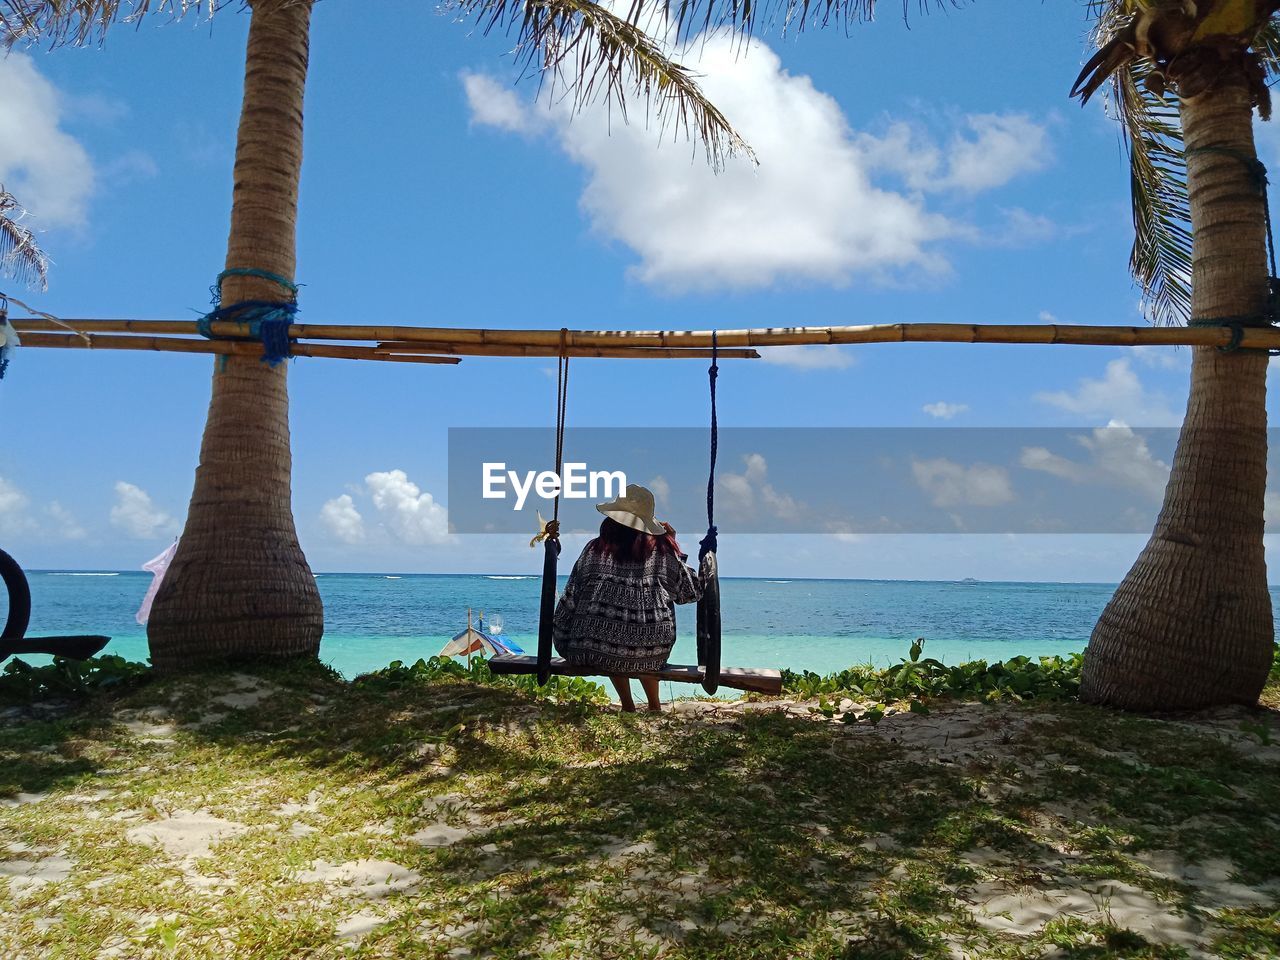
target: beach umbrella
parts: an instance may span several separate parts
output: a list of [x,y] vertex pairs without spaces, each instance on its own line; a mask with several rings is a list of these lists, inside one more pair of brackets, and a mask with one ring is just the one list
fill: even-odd
[[494,655],[493,639],[473,627],[468,626],[465,630],[454,636],[440,651],[438,656],[464,656],[469,657],[478,653],[488,656]]
[[470,656],[482,653],[486,657],[498,654],[523,654],[523,650],[518,644],[508,638],[499,638],[470,626],[453,637],[440,651],[438,656]]

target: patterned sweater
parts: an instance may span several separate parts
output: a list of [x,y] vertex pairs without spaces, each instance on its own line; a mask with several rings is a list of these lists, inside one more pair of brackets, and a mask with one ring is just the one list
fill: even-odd
[[702,561],[698,573],[683,562],[683,558],[657,550],[643,563],[594,554],[589,543],[575,564],[554,614],[554,645],[560,656],[573,663],[598,668],[604,673],[637,673],[657,670],[666,663],[676,637],[675,606],[700,600],[709,575],[709,559]]

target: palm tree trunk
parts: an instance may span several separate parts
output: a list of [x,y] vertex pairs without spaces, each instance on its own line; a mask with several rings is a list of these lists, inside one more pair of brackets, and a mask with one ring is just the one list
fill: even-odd
[[[232,356],[215,362],[211,399],[193,493],[180,546],[153,606],[148,632],[152,661],[158,669],[176,670],[201,662],[253,656],[315,656],[323,629],[323,611],[316,584],[298,542],[291,507],[291,462],[286,363],[272,368],[254,358]],[[252,0],[243,103],[235,162],[233,204],[226,266],[258,268],[290,279],[294,276],[297,196],[302,157],[303,101],[307,69],[311,0]],[[223,282],[223,303],[281,299],[285,293],[269,281],[232,275]]]
[[[1164,500],[1153,535],[1105,609],[1094,630],[1085,655],[1081,692],[1084,699],[1131,709],[1191,709],[1220,703],[1255,703],[1267,677],[1274,641],[1271,601],[1267,586],[1263,539],[1267,449],[1265,391],[1267,355],[1197,347],[1193,351],[1189,401]],[[1199,318],[1261,317],[1268,297],[1264,199],[1245,160],[1254,157],[1251,96],[1243,69],[1228,69],[1206,92],[1182,101],[1181,112],[1186,145],[1193,234],[1192,316]]]

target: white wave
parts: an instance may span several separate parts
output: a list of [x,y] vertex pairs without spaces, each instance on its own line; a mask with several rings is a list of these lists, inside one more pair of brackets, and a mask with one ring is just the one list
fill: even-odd
[[793,581],[787,580],[768,580],[765,582],[776,584],[788,584]]
[[46,574],[50,576],[90,577],[112,577],[119,576],[119,572],[58,572]]
[[517,580],[515,581],[522,580],[534,579],[533,576],[496,575],[495,575],[486,575],[485,578],[487,579],[504,581]]
[[388,575],[383,577],[385,578],[383,579],[394,580],[402,579],[402,576]]

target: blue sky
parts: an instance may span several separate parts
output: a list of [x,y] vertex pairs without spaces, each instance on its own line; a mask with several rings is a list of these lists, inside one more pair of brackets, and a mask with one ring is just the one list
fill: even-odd
[[[1138,323],[1138,294],[1125,270],[1131,237],[1122,144],[1099,102],[1083,110],[1065,97],[1087,49],[1084,4],[989,3],[902,23],[888,3],[883,20],[858,30],[763,36],[740,58],[717,38],[698,48],[707,89],[758,152],[759,169],[738,162],[715,178],[686,142],[594,109],[573,118],[516,77],[507,36],[485,36],[416,2],[329,0],[315,7],[299,232],[302,319],[309,321],[506,327],[699,328],[899,321]],[[13,293],[65,317],[193,318],[223,262],[247,17],[228,9],[214,21],[117,28],[103,49],[16,52],[0,65],[0,178],[24,200],[54,262],[48,294]],[[455,368],[300,359],[291,366],[295,509],[302,541],[315,570],[514,571],[539,565],[521,537],[449,537],[444,526],[449,426],[548,426],[555,392],[546,361],[469,359]],[[0,539],[30,567],[134,568],[164,547],[185,513],[209,391],[210,360],[193,357],[20,351],[0,389]],[[724,364],[720,421],[735,426],[1140,426],[1176,424],[1186,399],[1188,351],[1053,347],[884,345],[772,353],[765,361]],[[724,536],[724,573],[741,575],[1116,580],[1143,542],[1138,536],[750,536]],[[576,426],[700,426],[707,420],[705,362],[575,361],[569,418]],[[1270,131],[1261,132],[1265,159],[1280,158]]]

